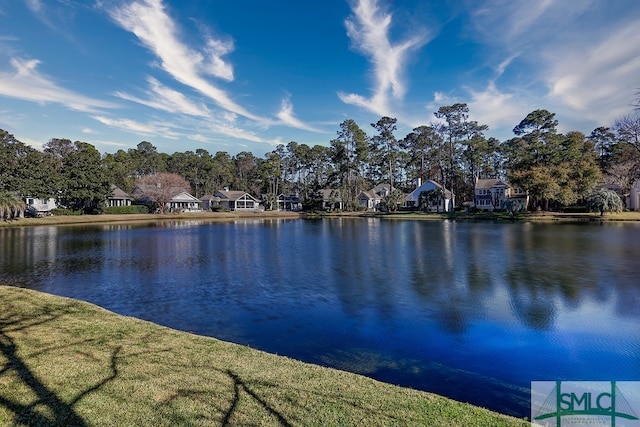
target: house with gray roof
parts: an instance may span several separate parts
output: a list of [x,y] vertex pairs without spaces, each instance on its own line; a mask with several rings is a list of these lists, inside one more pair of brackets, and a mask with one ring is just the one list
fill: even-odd
[[518,188],[512,186],[506,181],[499,179],[476,179],[474,190],[474,198],[473,203],[475,208],[486,211],[502,210],[506,208],[504,203],[508,200],[519,200],[525,209],[528,204],[528,193]]
[[112,192],[107,198],[107,207],[131,206],[134,198],[113,184],[111,187]]
[[262,210],[258,199],[246,192],[229,190],[226,189],[215,192],[212,196],[207,196],[201,200],[204,202],[205,209],[211,210],[212,207],[217,206],[234,211],[252,211],[256,212]]
[[417,188],[405,197],[405,207],[419,207],[421,194],[425,193],[432,196],[427,198],[426,210],[432,212],[449,212],[453,210],[453,193],[440,184],[432,180],[428,180],[423,183],[418,178]]

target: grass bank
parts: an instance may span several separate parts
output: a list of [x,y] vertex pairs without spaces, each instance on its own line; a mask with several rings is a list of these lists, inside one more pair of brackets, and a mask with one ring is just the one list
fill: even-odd
[[33,226],[116,223],[156,222],[176,220],[195,220],[208,222],[231,221],[238,219],[265,219],[355,217],[376,217],[390,219],[425,220],[439,220],[443,219],[479,221],[483,220],[496,221],[517,221],[521,222],[536,221],[582,222],[589,221],[599,222],[604,221],[640,221],[640,212],[608,213],[603,217],[595,213],[572,213],[542,212],[519,214],[514,217],[504,212],[488,212],[468,213],[464,212],[436,213],[408,212],[404,211],[388,213],[350,212],[323,212],[309,213],[266,211],[264,212],[212,212],[169,214],[109,214],[65,216],[53,216],[41,218],[24,218],[7,221],[0,221],[0,227],[16,227]]
[[121,316],[87,303],[0,284],[0,425],[156,426],[267,425],[286,426],[405,425],[454,426],[529,426],[527,422],[427,393],[386,384],[358,375],[308,364],[214,339],[177,331],[136,319]]
[[603,216],[597,213],[570,213],[548,212],[535,212],[512,215],[504,212],[481,212],[473,213],[461,212],[439,213],[406,212],[400,211],[398,212],[369,214],[367,215],[390,219],[413,219],[432,220],[447,219],[463,221],[480,221],[484,220],[495,221],[505,221],[528,222],[538,221],[559,222],[598,222],[621,221],[640,221],[640,211],[632,211],[616,213],[608,213]]
[[55,225],[92,224],[127,222],[125,223],[182,220],[221,221],[229,221],[242,218],[272,218],[276,219],[295,218],[299,218],[301,215],[295,212],[237,212],[210,212],[167,214],[109,214],[87,215],[69,215],[51,216],[39,218],[23,218],[6,221],[0,221],[0,227],[16,227],[42,225]]

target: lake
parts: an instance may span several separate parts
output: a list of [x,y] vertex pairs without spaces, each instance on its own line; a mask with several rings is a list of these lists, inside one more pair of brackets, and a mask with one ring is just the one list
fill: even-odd
[[429,391],[520,417],[529,416],[531,381],[566,380],[640,380],[640,223],[521,223],[428,221],[340,218],[319,220],[243,220],[221,223],[197,221],[161,221],[150,223],[0,229],[0,277],[20,286],[88,301],[113,311],[179,329],[226,340],[305,361],[363,374],[390,383]]

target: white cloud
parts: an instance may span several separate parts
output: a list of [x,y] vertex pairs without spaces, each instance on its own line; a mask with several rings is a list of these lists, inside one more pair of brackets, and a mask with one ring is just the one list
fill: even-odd
[[[613,29],[610,35],[596,44],[571,50],[559,48],[557,52],[551,51],[547,53],[549,70],[546,78],[549,89],[549,96],[581,114],[594,118],[601,118],[610,124],[615,118],[627,113],[630,108],[629,104],[635,90],[640,84],[640,33],[638,29],[640,22],[634,22],[621,27]],[[552,59],[561,53],[563,61],[556,61]]]
[[160,122],[144,123],[125,118],[121,119],[114,119],[102,116],[93,116],[94,119],[107,126],[143,136],[156,135],[164,138],[173,139],[177,139],[178,135],[171,127],[169,124]]
[[406,85],[404,79],[404,70],[411,52],[423,46],[427,41],[426,30],[419,28],[412,28],[413,36],[396,44],[392,43],[389,33],[392,21],[392,15],[381,10],[377,0],[359,0],[352,9],[353,15],[345,21],[346,29],[355,50],[368,57],[372,65],[374,80],[372,97],[368,98],[361,95],[340,92],[338,96],[343,102],[365,108],[379,115],[391,115],[390,99],[402,100],[406,92]]
[[[476,121],[480,124],[489,126],[489,134],[495,134],[491,130],[504,128],[511,129],[525,117],[531,110],[527,105],[523,105],[522,99],[513,93],[505,93],[497,89],[494,82],[490,82],[487,87],[480,91],[476,91],[467,87],[471,100],[468,105],[470,111],[471,119]],[[513,137],[512,133],[509,131],[499,136],[504,138]]]
[[148,82],[151,90],[146,92],[147,99],[142,99],[126,93],[118,91],[114,94],[121,98],[147,106],[156,109],[172,113],[184,114],[203,117],[207,117],[210,113],[205,105],[199,105],[192,102],[183,94],[168,87],[163,85],[156,79],[149,77]]
[[[640,33],[636,30],[640,24],[640,11],[635,0],[622,0],[610,3],[591,0],[572,2],[547,0],[535,2],[514,2],[510,0],[487,0],[480,9],[471,1],[466,2],[471,9],[476,8],[471,15],[476,42],[486,47],[488,61],[495,61],[496,56],[506,58],[497,68],[498,77],[494,80],[495,98],[490,87],[473,94],[479,101],[484,96],[491,98],[489,103],[514,104],[514,100],[500,98],[500,94],[517,93],[521,105],[512,108],[545,108],[556,114],[560,121],[560,127],[588,132],[590,126],[610,125],[615,118],[628,112],[635,91],[640,85]],[[506,108],[505,119],[515,110]]]
[[40,0],[25,0],[25,3],[30,10],[34,13],[39,13],[42,9],[43,8],[42,4]]
[[293,107],[289,99],[283,99],[281,104],[281,108],[277,115],[278,118],[285,124],[291,127],[299,129],[308,131],[321,133],[322,131],[318,130],[296,118],[293,111]]
[[233,45],[229,42],[212,39],[208,41],[204,50],[207,56],[190,48],[180,41],[178,31],[174,22],[167,12],[161,0],[140,0],[110,11],[112,17],[120,26],[136,35],[141,42],[161,60],[161,67],[180,83],[193,88],[212,100],[224,109],[253,120],[260,121],[265,121],[265,119],[251,113],[231,99],[227,93],[207,80],[206,75],[229,81],[233,79],[233,71],[231,65],[225,62],[222,56],[231,51]]
[[115,104],[86,97],[61,87],[46,76],[39,73],[37,68],[41,61],[34,59],[27,60],[16,58],[11,58],[10,63],[13,68],[13,72],[0,72],[0,95],[38,103],[57,103],[73,110],[85,112],[96,112],[101,109],[108,108],[116,108]]

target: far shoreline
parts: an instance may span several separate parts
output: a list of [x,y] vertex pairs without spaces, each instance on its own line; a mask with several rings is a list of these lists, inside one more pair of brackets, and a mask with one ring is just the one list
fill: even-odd
[[640,211],[630,211],[618,213],[608,213],[603,216],[597,213],[577,213],[537,212],[512,215],[502,212],[482,212],[472,213],[464,212],[442,213],[409,212],[405,211],[393,212],[297,212],[279,211],[245,212],[231,211],[233,212],[207,212],[185,213],[155,214],[108,214],[86,215],[68,215],[50,216],[39,218],[22,218],[0,221],[0,228],[5,227],[52,226],[93,224],[134,223],[196,220],[210,222],[226,222],[241,219],[311,219],[334,218],[376,218],[394,220],[445,220],[470,221],[547,222],[631,222],[640,221]]

